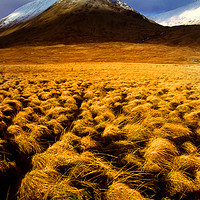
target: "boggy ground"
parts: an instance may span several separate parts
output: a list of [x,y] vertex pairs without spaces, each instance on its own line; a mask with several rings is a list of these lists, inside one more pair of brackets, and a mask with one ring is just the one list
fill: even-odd
[[0,65],[0,72],[0,164],[0,199],[40,200],[45,199],[101,200],[151,200],[198,200],[200,195],[200,155],[199,151],[200,139],[200,66],[196,64],[141,64],[113,62],[74,62],[62,64],[28,65]]

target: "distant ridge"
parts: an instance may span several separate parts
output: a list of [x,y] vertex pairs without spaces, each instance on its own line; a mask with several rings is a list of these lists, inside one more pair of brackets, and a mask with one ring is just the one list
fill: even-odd
[[200,23],[200,0],[196,0],[186,5],[170,11],[156,15],[152,16],[149,16],[149,18],[153,20],[162,25],[167,26],[187,25],[199,25]]

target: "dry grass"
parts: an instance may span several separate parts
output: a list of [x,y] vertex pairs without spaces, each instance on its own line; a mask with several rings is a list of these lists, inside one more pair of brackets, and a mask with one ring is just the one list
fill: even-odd
[[200,104],[200,84],[199,77],[200,73],[198,65],[166,65],[119,63],[82,63],[78,62],[60,65],[22,66],[1,66],[0,107],[0,179],[0,185],[6,185],[2,187],[3,199],[64,199],[95,200],[130,199],[141,200],[145,199],[160,200],[195,200],[199,198],[200,190],[200,158],[199,153],[200,139],[199,116]]
[[169,140],[162,138],[155,138],[150,141],[145,150],[144,158],[145,158],[144,170],[150,172],[156,171],[160,171],[171,170],[173,161],[175,158],[179,153],[177,149]]
[[180,194],[181,197],[185,197],[183,196],[187,193],[192,193],[198,190],[198,188],[192,179],[181,171],[171,171],[168,175],[168,191],[171,197],[177,194]]
[[106,195],[107,200],[125,200],[129,199],[134,200],[142,200],[146,199],[137,191],[138,190],[132,189],[125,184],[121,183],[113,183],[109,188]]

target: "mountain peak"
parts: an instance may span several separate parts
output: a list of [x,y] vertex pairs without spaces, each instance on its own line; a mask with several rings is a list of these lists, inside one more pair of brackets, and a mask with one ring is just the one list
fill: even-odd
[[0,20],[0,28],[10,27],[16,24],[22,23],[34,18],[35,17],[39,15],[53,5],[54,3],[59,4],[65,4],[69,7],[73,5],[80,4],[89,4],[94,7],[95,6],[103,6],[104,4],[104,8],[105,10],[105,5],[112,4],[113,4],[119,8],[121,8],[129,10],[134,10],[125,3],[120,0],[73,0],[35,0],[31,2],[27,4],[26,4],[21,7],[17,9],[12,13],[6,17]]

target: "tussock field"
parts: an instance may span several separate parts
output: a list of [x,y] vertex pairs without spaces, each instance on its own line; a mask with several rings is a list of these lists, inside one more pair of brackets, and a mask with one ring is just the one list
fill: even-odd
[[200,65],[186,64],[182,65],[168,64],[146,64],[89,62],[83,63],[79,62],[56,65],[1,65],[0,71],[0,199],[37,200],[58,199],[81,200],[182,200],[199,200],[200,194]]

